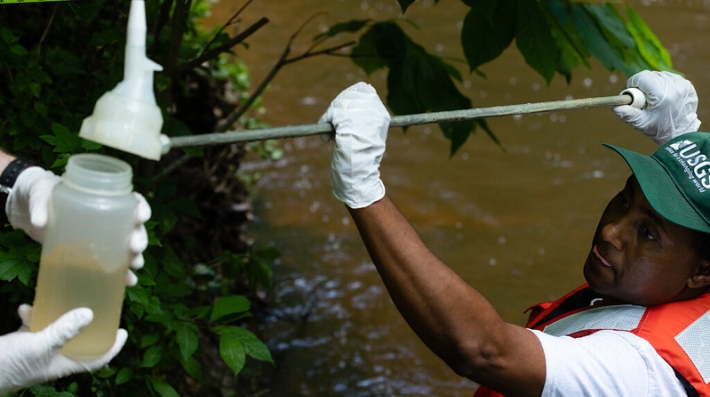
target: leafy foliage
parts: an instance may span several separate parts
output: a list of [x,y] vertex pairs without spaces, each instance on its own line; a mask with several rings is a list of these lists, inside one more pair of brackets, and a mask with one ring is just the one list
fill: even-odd
[[[369,73],[386,66],[389,70],[387,84],[387,101],[395,114],[409,114],[456,109],[471,108],[471,101],[457,90],[452,79],[460,81],[461,77],[457,70],[451,67],[440,58],[430,54],[422,47],[411,40],[396,23],[388,22],[375,23],[360,38],[358,45],[352,51],[353,60]],[[445,136],[452,141],[452,154],[465,142],[470,132],[478,126],[488,130],[484,120],[440,123]]]
[[[586,3],[568,0],[461,0],[470,8],[464,19],[461,35],[462,49],[471,72],[486,77],[481,68],[497,58],[515,42],[516,47],[530,67],[543,77],[548,85],[558,72],[569,82],[575,69],[581,65],[590,68],[590,58],[595,58],[608,70],[621,72],[629,76],[644,69],[673,71],[669,54],[641,18],[628,6],[624,7],[627,21],[614,3]],[[455,82],[462,78],[451,65],[412,42],[396,22],[371,22],[350,54],[354,62],[369,74],[381,68],[388,68],[388,105],[395,114],[403,114],[470,108],[472,103],[457,90]],[[442,123],[440,126],[444,135],[451,140],[451,155],[455,154],[468,138],[479,126],[495,141],[495,137],[482,120],[454,123]],[[360,30],[365,26],[362,21],[351,21],[334,26],[331,33]],[[402,0],[398,2],[404,13],[412,2]]]
[[[33,159],[59,175],[72,154],[97,151],[121,158],[133,165],[136,189],[146,196],[154,213],[147,225],[150,247],[145,254],[146,266],[137,273],[139,284],[126,290],[121,326],[129,331],[129,339],[119,356],[106,368],[91,374],[80,374],[30,388],[24,395],[51,396],[108,396],[213,394],[227,378],[236,383],[249,358],[273,363],[266,345],[244,327],[250,327],[252,304],[259,290],[271,287],[271,263],[279,254],[272,248],[259,249],[247,244],[220,245],[211,250],[185,245],[181,235],[199,233],[198,226],[186,232],[184,224],[197,225],[204,219],[204,210],[178,188],[184,175],[176,173],[174,178],[157,176],[157,165],[80,138],[77,134],[83,118],[91,114],[98,96],[113,88],[122,78],[128,3],[117,1],[89,0],[78,3],[28,4],[2,8],[0,18],[0,146],[16,154]],[[218,95],[228,88],[241,95],[249,84],[248,70],[240,62],[228,62],[226,52],[202,61],[197,68],[178,71],[180,66],[200,57],[209,46],[217,46],[230,38],[217,32],[215,37],[200,30],[194,21],[207,10],[205,1],[179,3],[169,1],[145,3],[149,26],[154,26],[149,56],[164,66],[167,72],[156,76],[157,98],[163,109],[173,108],[193,110],[163,113],[168,134],[184,134],[215,129],[214,109],[228,110],[236,106]],[[0,309],[4,319],[15,319],[18,304],[32,301],[41,247],[21,233],[6,226],[0,234],[0,291],[6,304]],[[197,162],[215,161],[202,151],[192,149],[167,158],[168,162],[182,155]],[[4,321],[2,334],[16,330],[20,321]],[[258,127],[259,123],[245,115],[240,122]],[[274,149],[260,149],[267,156]]]

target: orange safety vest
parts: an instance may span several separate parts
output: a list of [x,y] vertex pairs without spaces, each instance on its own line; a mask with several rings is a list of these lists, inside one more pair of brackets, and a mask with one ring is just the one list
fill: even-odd
[[[710,292],[693,299],[668,303],[651,307],[623,304],[596,307],[590,306],[590,302],[599,296],[585,284],[556,301],[542,303],[529,308],[530,314],[526,327],[557,336],[581,337],[602,330],[628,331],[648,341],[657,352],[673,369],[685,387],[689,397],[710,397]],[[503,397],[503,395],[481,385],[473,397]]]

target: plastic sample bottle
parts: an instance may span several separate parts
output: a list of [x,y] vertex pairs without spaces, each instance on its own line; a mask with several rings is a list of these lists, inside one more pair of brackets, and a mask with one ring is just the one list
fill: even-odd
[[131,256],[129,245],[130,236],[134,226],[134,212],[138,203],[132,192],[132,170],[129,164],[116,158],[95,154],[80,154],[70,157],[61,181],[53,190],[49,207],[49,216],[42,250],[32,320],[29,328],[34,332],[41,330],[68,311],[80,307],[87,307],[93,310],[94,320],[76,337],[64,346],[60,352],[68,357],[85,358],[100,356],[107,352],[114,343],[119,324],[125,288],[125,278]]

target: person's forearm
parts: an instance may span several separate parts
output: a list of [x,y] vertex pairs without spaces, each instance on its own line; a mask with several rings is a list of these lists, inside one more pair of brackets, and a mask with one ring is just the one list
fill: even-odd
[[458,374],[493,388],[510,396],[539,396],[544,385],[545,373],[544,354],[538,339],[529,330],[503,321],[494,308],[485,298],[432,253],[422,241],[414,229],[386,195],[384,198],[362,209],[349,209],[373,261],[393,301],[404,318],[423,342]]
[[383,199],[364,209],[349,209],[366,246],[396,306],[415,332],[433,351],[450,365],[473,359],[491,346],[495,346],[497,337],[502,335],[501,328],[505,323],[486,299],[456,274],[427,248],[408,221],[395,208],[393,204],[386,195]]

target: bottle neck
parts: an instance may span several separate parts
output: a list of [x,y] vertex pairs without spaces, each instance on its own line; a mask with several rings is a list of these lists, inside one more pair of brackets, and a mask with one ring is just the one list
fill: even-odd
[[109,195],[120,195],[132,192],[132,170],[129,164],[121,160],[109,156],[97,154],[78,154],[70,157],[67,164],[65,173],[62,176],[62,182],[74,188],[94,194]]

